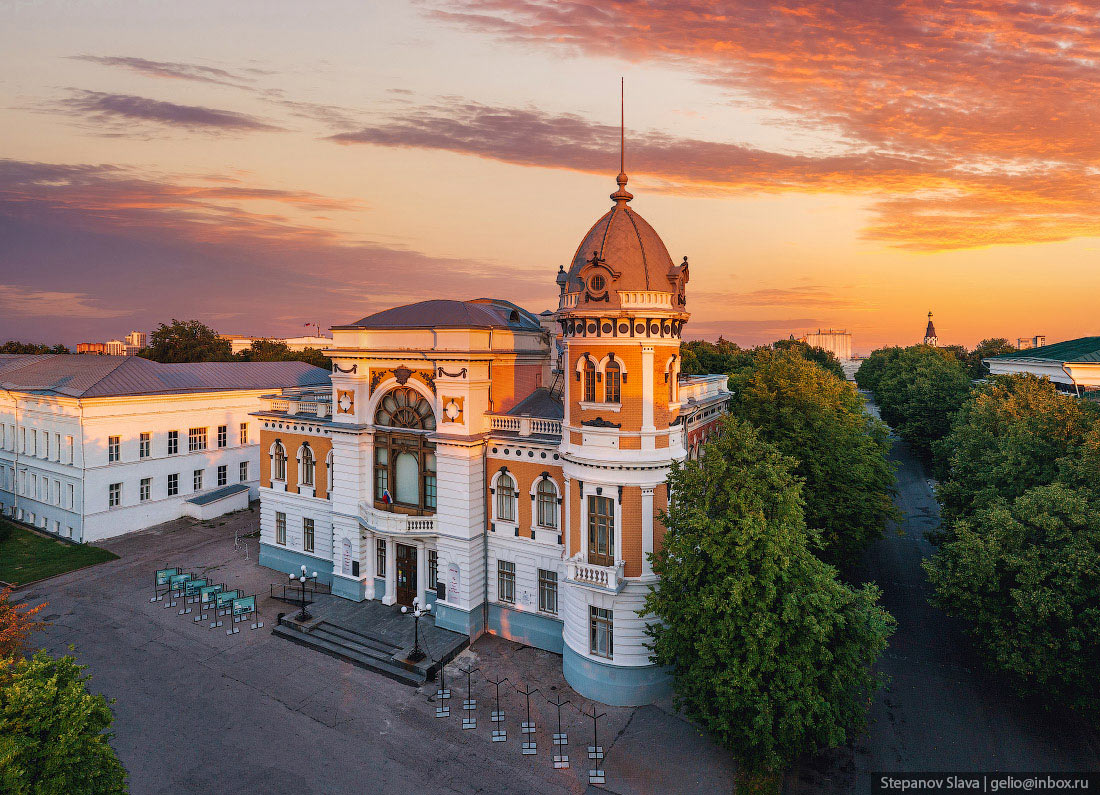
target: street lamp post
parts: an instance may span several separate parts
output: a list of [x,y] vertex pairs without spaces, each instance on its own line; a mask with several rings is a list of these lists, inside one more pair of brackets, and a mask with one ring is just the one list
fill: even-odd
[[[419,647],[419,621],[422,616],[431,613],[431,604],[420,606],[419,602],[419,598],[414,600],[412,611],[414,618],[414,648],[407,659],[411,662],[418,662],[426,657],[425,652]],[[402,606],[401,611],[403,614],[408,612],[408,607]]]
[[306,609],[306,585],[307,579],[313,579],[316,583],[317,571],[312,572],[311,576],[307,578],[307,570],[305,565],[301,565],[301,574],[297,576],[293,573],[288,576],[292,584],[297,578],[300,589],[300,611],[293,619],[299,622],[303,622],[311,620],[312,616]]

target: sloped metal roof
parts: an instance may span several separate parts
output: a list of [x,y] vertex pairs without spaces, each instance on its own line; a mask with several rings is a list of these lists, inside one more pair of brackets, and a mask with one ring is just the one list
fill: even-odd
[[43,356],[24,357],[26,361],[10,364],[0,360],[0,384],[5,388],[55,394],[79,398],[261,389],[330,384],[330,372],[303,362],[217,362],[164,364],[138,357],[51,354]]
[[1004,360],[1043,360],[1061,363],[1084,362],[1100,362],[1100,336],[1093,336],[1074,339],[1028,349],[1020,350],[987,358],[983,361]]
[[337,329],[379,329],[460,328],[509,328],[514,330],[535,331],[542,329],[536,316],[512,303],[501,299],[483,298],[465,301],[445,299],[422,301],[385,310],[363,318],[349,325],[333,327]]

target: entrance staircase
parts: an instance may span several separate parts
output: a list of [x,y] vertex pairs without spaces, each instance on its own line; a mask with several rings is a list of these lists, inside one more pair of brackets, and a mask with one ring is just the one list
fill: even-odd
[[286,617],[282,617],[273,631],[276,636],[368,669],[409,686],[418,687],[435,676],[439,666],[432,666],[432,671],[422,668],[401,658],[402,649],[380,638],[344,628],[323,620],[310,624],[299,625]]

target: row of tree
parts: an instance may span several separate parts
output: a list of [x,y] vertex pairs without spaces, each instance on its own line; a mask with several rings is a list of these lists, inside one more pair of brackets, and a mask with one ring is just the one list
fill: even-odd
[[863,411],[861,399],[821,350],[790,341],[746,351],[721,339],[717,344],[693,342],[682,345],[684,370],[729,373],[736,399],[700,459],[675,466],[668,482],[675,497],[662,519],[667,529],[662,550],[652,557],[661,585],[649,595],[645,608],[661,618],[649,628],[655,662],[672,667],[677,703],[735,753],[742,773],[767,775],[787,768],[801,753],[842,744],[862,730],[873,691],[882,683],[872,666],[885,647],[896,622],[878,603],[880,590],[872,583],[854,587],[844,582],[832,562],[846,564],[881,531],[892,509],[893,470],[887,460],[886,428]]
[[197,320],[183,321],[173,319],[169,325],[161,324],[151,333],[148,346],[138,354],[154,361],[170,363],[189,362],[266,361],[303,361],[326,369],[330,368],[329,361],[319,349],[309,348],[302,351],[292,351],[285,343],[269,340],[255,340],[249,349],[233,355],[230,341],[222,337],[213,329]]
[[1100,560],[1100,405],[1059,392],[1049,380],[1029,375],[998,376],[977,387],[955,416],[949,433],[934,446],[943,475],[937,487],[943,521],[936,539],[941,547],[925,566],[935,590],[935,602],[946,612],[963,620],[992,665],[1012,675],[1022,691],[1042,695],[1048,704],[1062,703],[1100,720]]
[[0,354],[70,354],[71,352],[68,348],[60,343],[52,346],[34,343],[26,343],[13,340],[10,340],[0,346]]

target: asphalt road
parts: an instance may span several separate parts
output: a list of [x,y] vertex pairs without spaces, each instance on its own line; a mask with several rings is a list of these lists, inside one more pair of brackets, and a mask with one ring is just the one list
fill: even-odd
[[1079,719],[1062,711],[1046,711],[1038,699],[1022,699],[1013,691],[1011,683],[985,666],[959,624],[928,603],[931,589],[920,563],[935,551],[923,534],[939,524],[938,504],[923,468],[900,439],[894,441],[891,458],[897,465],[897,505],[905,517],[867,550],[857,570],[848,577],[855,582],[876,581],[883,590],[883,605],[896,617],[899,626],[880,662],[880,669],[890,677],[890,684],[877,695],[871,709],[869,731],[850,747],[805,761],[787,780],[784,793],[868,792],[871,771],[892,772],[974,771],[1005,772],[1030,771],[1100,771],[1100,737]]

